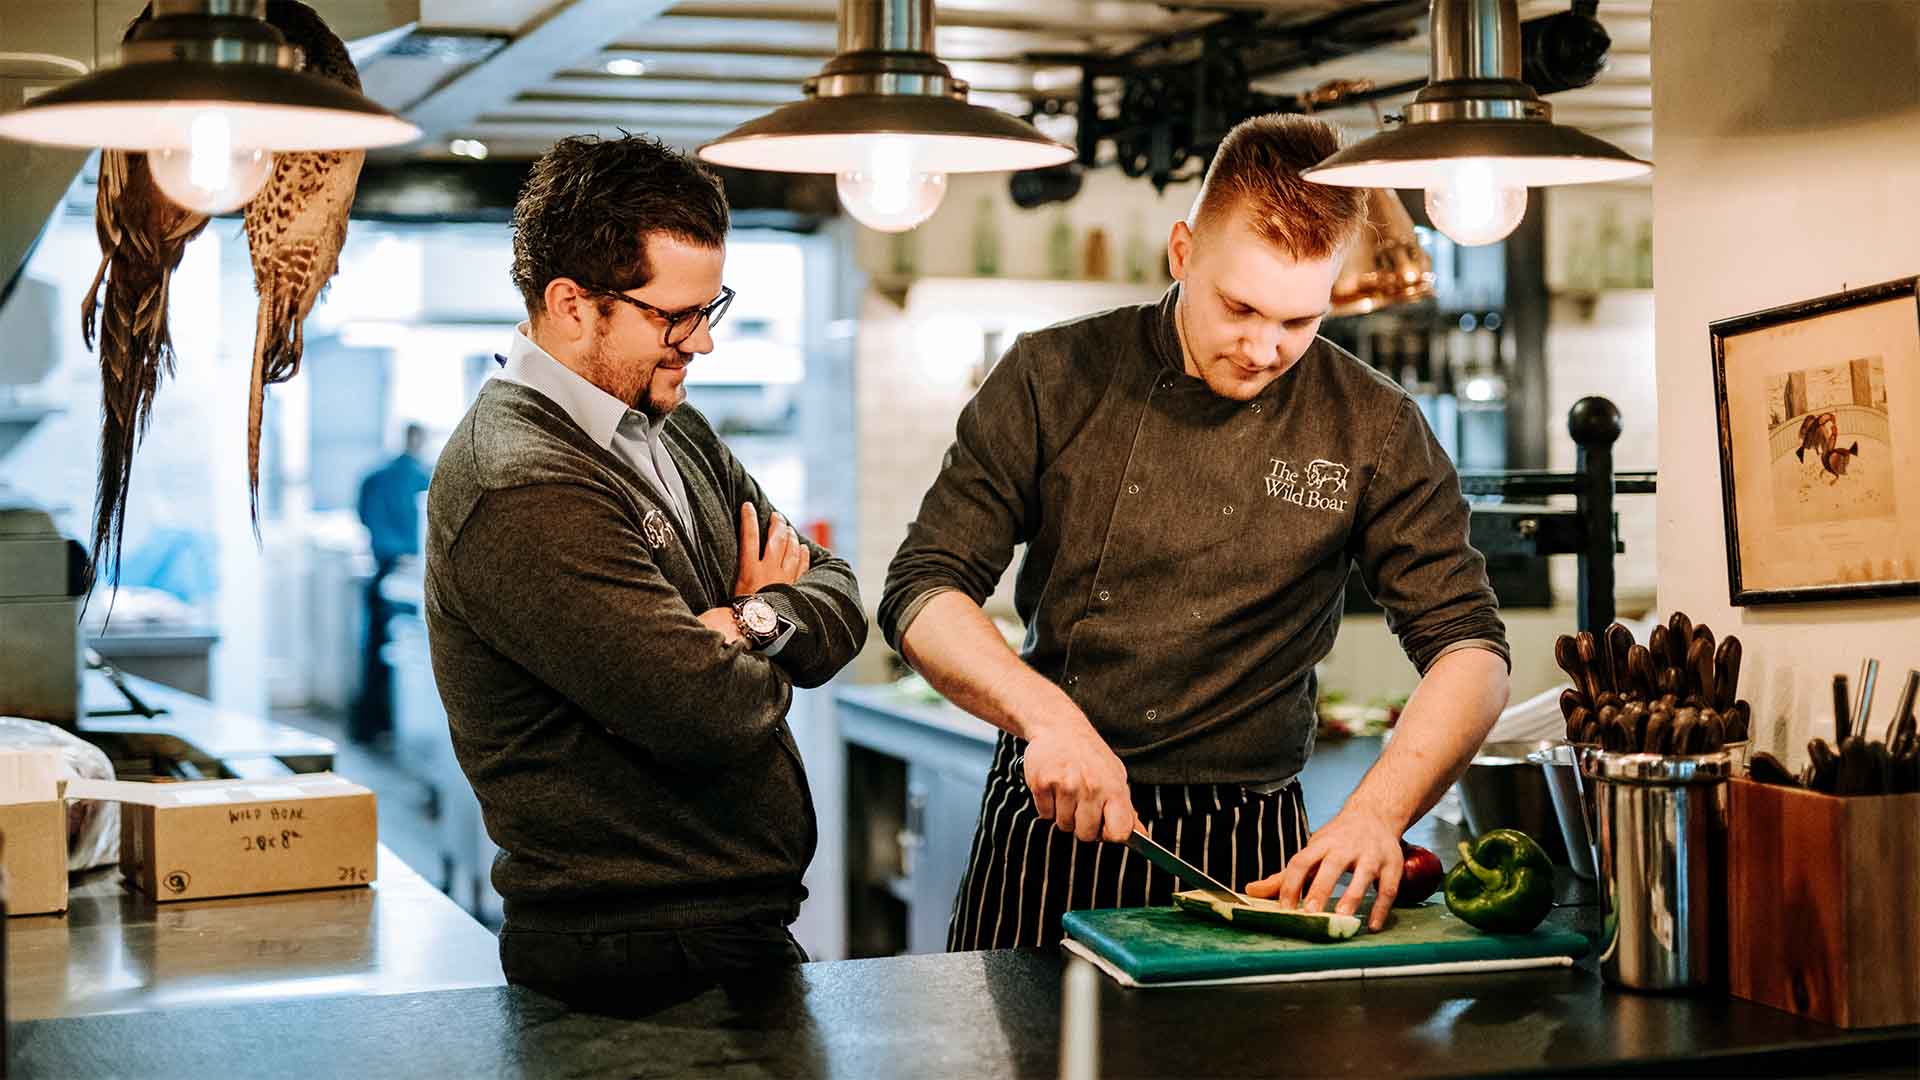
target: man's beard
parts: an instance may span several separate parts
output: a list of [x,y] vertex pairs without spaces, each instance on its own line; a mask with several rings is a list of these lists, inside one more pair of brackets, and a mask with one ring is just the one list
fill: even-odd
[[629,375],[613,360],[604,333],[594,344],[587,357],[589,369],[594,373],[593,382],[613,396],[623,401],[629,408],[655,419],[659,418],[659,411],[651,400],[650,391],[654,367],[649,367],[630,388],[624,385]]

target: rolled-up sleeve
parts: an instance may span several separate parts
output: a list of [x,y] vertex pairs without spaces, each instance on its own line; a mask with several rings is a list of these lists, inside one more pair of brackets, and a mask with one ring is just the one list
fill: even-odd
[[932,596],[955,590],[982,605],[996,588],[1018,544],[1027,541],[1038,516],[1039,437],[1037,388],[1022,338],[1018,338],[960,414],[954,442],[889,568],[876,619],[888,643],[898,652],[909,626]]
[[1510,655],[1496,598],[1487,576],[1485,559],[1469,541],[1469,507],[1461,492],[1456,470],[1411,399],[1402,398],[1379,457],[1379,464],[1362,495],[1351,552],[1375,601],[1381,605],[1407,656],[1423,674],[1441,655],[1461,647],[1481,647],[1497,653],[1510,665]]

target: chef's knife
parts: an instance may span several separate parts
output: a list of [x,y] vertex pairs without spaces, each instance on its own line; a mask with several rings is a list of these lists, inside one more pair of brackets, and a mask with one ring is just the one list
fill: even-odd
[[1136,826],[1126,843],[1129,848],[1145,857],[1149,862],[1217,901],[1239,906],[1245,906],[1245,898],[1230,888],[1220,883],[1154,840]]

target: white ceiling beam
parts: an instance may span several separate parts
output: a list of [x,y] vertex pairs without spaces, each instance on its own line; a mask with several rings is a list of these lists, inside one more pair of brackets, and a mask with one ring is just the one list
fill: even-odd
[[422,129],[421,142],[436,142],[571,66],[669,8],[673,0],[574,0],[558,7],[485,60],[459,74],[405,111],[404,116]]

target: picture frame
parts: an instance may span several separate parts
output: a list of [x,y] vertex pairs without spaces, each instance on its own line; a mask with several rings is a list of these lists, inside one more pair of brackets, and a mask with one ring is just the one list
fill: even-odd
[[1916,275],[1709,323],[1712,348],[1730,601],[1734,606],[1920,596],[1920,277]]

